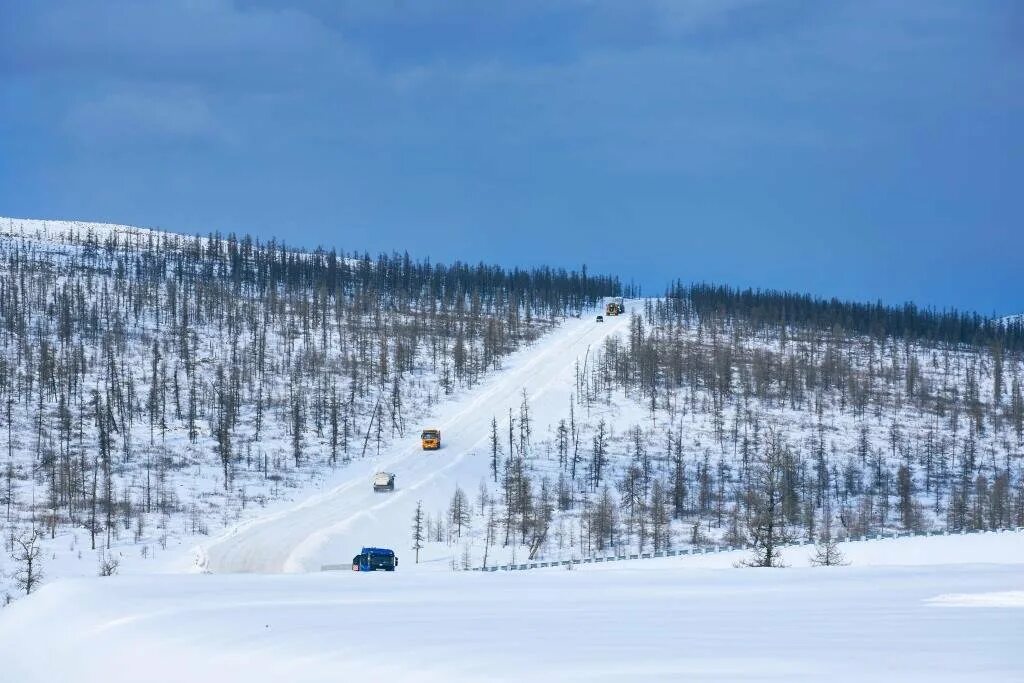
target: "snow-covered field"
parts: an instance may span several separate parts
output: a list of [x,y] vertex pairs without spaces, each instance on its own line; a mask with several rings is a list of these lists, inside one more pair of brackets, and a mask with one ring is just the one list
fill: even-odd
[[[682,560],[639,561],[581,571],[547,570],[517,573],[435,572],[404,565],[397,573],[334,572],[287,575],[216,574],[115,577],[56,582],[0,613],[0,661],[6,662],[4,681],[216,681],[221,682],[377,680],[430,681],[585,681],[629,679],[707,681],[1011,681],[1024,679],[1020,650],[1024,645],[1024,554],[1019,533],[887,541],[894,564],[764,570],[690,567]],[[920,553],[928,544],[944,555],[1002,557],[1002,564],[920,564]],[[918,561],[898,566],[908,553]]]

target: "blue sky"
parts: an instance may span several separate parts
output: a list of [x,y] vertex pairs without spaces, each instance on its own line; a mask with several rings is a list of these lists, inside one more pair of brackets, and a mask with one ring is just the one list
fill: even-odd
[[113,221],[190,232],[246,232],[299,245],[378,251],[407,250],[414,256],[522,265],[549,264],[615,273],[655,294],[674,278],[806,291],[822,295],[1009,313],[1024,310],[1024,4],[1010,1],[802,2],[783,0],[663,0],[542,2],[187,0],[162,1],[0,0],[0,215]]

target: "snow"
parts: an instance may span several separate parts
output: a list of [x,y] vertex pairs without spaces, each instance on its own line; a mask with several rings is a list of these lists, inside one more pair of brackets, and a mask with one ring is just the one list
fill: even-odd
[[[839,550],[851,566],[864,567],[952,565],[961,564],[1007,564],[1024,565],[1024,531],[1001,531],[997,532],[880,539],[837,543]],[[736,563],[750,556],[750,551],[737,550],[704,554],[682,555],[676,557],[656,558],[629,561],[642,571],[644,567],[656,569],[666,566],[683,566],[691,568],[718,569],[735,567]],[[815,545],[808,544],[792,547],[782,547],[782,562],[789,567],[808,567],[815,550]],[[621,563],[598,563],[579,566],[580,571],[605,571],[617,569]]]
[[[208,244],[208,238],[197,229],[194,233],[184,232],[173,232],[159,229],[90,221],[14,218],[0,216],[0,238],[15,238],[54,249],[51,255],[59,258],[62,252],[68,252],[71,242],[79,242],[90,237],[101,243],[114,239],[121,243],[128,243],[143,247],[155,246],[166,240],[176,243],[187,241]],[[346,264],[353,267],[367,265],[359,258],[343,258]],[[313,252],[292,250],[291,254],[303,259]]]
[[[169,475],[169,486],[183,510],[164,519],[147,518],[144,533],[133,539],[130,533],[114,539],[111,553],[121,560],[121,572],[152,572],[196,568],[214,571],[315,571],[323,564],[345,563],[363,545],[388,543],[404,554],[409,546],[408,527],[416,501],[423,500],[425,512],[436,519],[446,509],[456,484],[473,497],[481,480],[488,477],[487,439],[492,416],[503,430],[510,407],[516,414],[525,388],[535,422],[535,436],[527,462],[530,474],[556,480],[559,470],[552,455],[555,424],[569,413],[570,396],[576,395],[576,418],[584,451],[588,451],[598,420],[605,419],[610,427],[607,482],[612,483],[629,460],[630,428],[639,427],[647,450],[656,457],[663,455],[666,431],[671,429],[693,463],[703,454],[736,470],[734,449],[719,443],[703,394],[687,412],[684,391],[672,391],[653,415],[646,401],[598,387],[586,371],[603,352],[604,341],[624,333],[631,313],[643,311],[652,300],[627,301],[627,314],[597,325],[591,315],[569,320],[514,357],[502,359],[504,367],[483,384],[433,405],[433,415],[421,407],[439,399],[434,376],[418,376],[405,400],[412,420],[407,438],[391,443],[384,453],[336,470],[312,464],[308,469],[286,471],[281,483],[246,470],[236,472],[235,489],[223,492],[205,424],[200,424],[199,444],[190,444],[181,429],[169,429],[165,448],[184,451],[192,465]],[[814,436],[823,432],[836,454],[830,462],[837,467],[855,450],[860,424],[869,425],[873,449],[881,451],[892,466],[887,440],[889,417],[857,421],[835,407],[835,397],[826,397],[821,431],[806,411],[779,404],[753,404],[766,423],[779,425],[793,444],[809,453]],[[181,237],[131,226],[0,218],[0,233],[32,242],[51,260],[75,248],[67,243],[73,235],[135,239],[143,245]],[[56,539],[45,541],[47,579],[95,573],[97,560],[83,532],[58,531]],[[608,552],[583,547],[579,505],[571,511],[557,514],[548,539],[536,559],[564,559]],[[476,514],[470,531],[455,543],[428,543],[423,558],[441,570],[465,555],[474,565],[483,562],[482,515]],[[252,434],[250,415],[244,415],[237,439],[256,454],[279,458],[289,450],[285,424],[271,418],[257,441]],[[908,405],[900,412],[908,450],[938,421]],[[213,362],[226,363],[220,339],[209,330],[198,330],[207,376]],[[421,427],[443,426],[444,448],[436,453],[423,453],[417,437]],[[372,497],[371,477],[382,468],[397,473],[395,494]],[[932,349],[915,349],[924,375],[934,387],[943,382]],[[527,548],[488,549],[489,565],[526,560]],[[674,520],[672,533],[676,547],[688,542],[694,519]],[[979,437],[979,449],[1003,455],[1000,434],[994,431]],[[922,527],[939,529],[946,522],[922,505]],[[703,531],[706,543],[720,542],[727,526],[709,524]],[[975,362],[966,354],[953,354],[957,383],[963,384],[960,368]],[[129,351],[128,363],[145,363],[145,344]],[[778,339],[748,339],[749,348],[774,348]],[[625,538],[615,552],[637,552],[634,539]],[[311,441],[308,449],[313,456],[324,453],[323,441]],[[134,442],[144,444],[149,438],[141,422]],[[723,416],[730,423],[740,407],[730,403]],[[0,557],[0,594],[9,569]],[[31,415],[25,410],[15,421],[28,425]],[[578,385],[574,373],[577,361],[584,370]],[[981,382],[982,399],[989,399],[988,382]],[[679,332],[692,339],[698,334],[695,327]],[[125,486],[142,462],[123,476]],[[146,390],[145,378],[138,378],[140,393]],[[212,540],[203,537],[209,531],[218,535]],[[203,545],[190,551],[199,536]],[[576,480],[577,493],[587,485]]]
[[[406,563],[396,573],[317,573],[290,575],[185,574],[60,581],[0,612],[0,660],[9,664],[6,679],[23,683],[60,680],[147,681],[215,680],[221,682],[338,681],[355,675],[409,681],[593,681],[631,679],[707,681],[862,681],[867,680],[934,681],[1020,680],[1022,676],[1024,574],[1019,563],[773,569],[696,569],[677,561],[637,561],[595,571],[544,571],[513,573],[433,572]],[[987,538],[1019,558],[1020,537],[1014,534],[990,534]],[[968,537],[930,537],[920,542],[953,545],[974,541]]]
[[[0,611],[0,680],[7,681],[335,681],[353,675],[428,681],[524,680],[583,681],[643,678],[658,680],[1021,680],[1024,670],[1018,654],[1024,642],[1024,536],[1019,531],[840,543],[850,567],[810,568],[812,546],[786,547],[782,554],[787,570],[735,569],[745,551],[580,566],[577,570],[483,573],[449,571],[462,544],[476,563],[480,558],[479,525],[455,546],[428,542],[417,565],[410,547],[410,523],[418,501],[429,515],[445,510],[457,485],[473,496],[481,481],[490,479],[488,445],[493,417],[503,430],[510,410],[517,413],[525,391],[537,432],[532,471],[553,471],[550,455],[541,455],[559,418],[567,415],[577,389],[576,366],[586,369],[607,339],[627,332],[629,314],[595,323],[592,315],[568,320],[530,346],[503,360],[503,368],[472,389],[435,404],[405,438],[395,440],[383,453],[294,484],[296,500],[253,503],[240,523],[223,513],[228,529],[190,549],[174,534],[166,550],[148,541],[146,560],[130,559],[117,577],[62,580],[63,576],[95,572],[91,556],[82,561],[83,538],[66,532],[47,544],[46,583],[39,592]],[[597,419],[608,418],[613,445],[632,424],[644,424],[652,443],[671,422],[636,401],[611,393],[576,407],[586,443]],[[165,234],[125,226],[0,219],[0,233],[59,246],[75,233],[149,240]],[[345,564],[363,546],[393,547],[402,560],[396,573],[319,572],[322,565]],[[694,411],[682,422],[695,453],[714,441],[706,412]],[[442,450],[422,452],[418,429],[428,426],[443,431]],[[396,473],[396,491],[382,496],[373,492],[372,476],[381,470]],[[854,423],[831,424],[842,446],[852,441]],[[524,548],[492,549],[489,564],[502,563]],[[543,551],[562,558],[577,551],[560,540]],[[798,439],[812,432],[814,424],[790,424]],[[783,422],[796,419],[783,407],[766,411]],[[630,313],[644,302],[626,301]]]
[[0,217],[0,235],[7,235],[55,243],[63,242],[74,236],[82,238],[90,234],[100,241],[113,237],[124,238],[160,238],[164,236],[173,236],[172,233],[124,225],[92,222],[11,218],[7,217]]
[[[175,469],[164,472],[168,504],[162,512],[139,513],[136,519],[143,523],[132,529],[115,526],[108,550],[92,550],[86,529],[60,525],[42,540],[45,582],[67,577],[95,575],[102,559],[118,560],[120,573],[151,573],[183,570],[194,564],[191,549],[197,539],[252,518],[275,514],[317,494],[356,482],[372,491],[367,471],[373,471],[369,458],[348,469],[344,464],[359,451],[341,453],[336,467],[328,459],[324,436],[307,431],[303,466],[290,466],[290,437],[280,411],[268,410],[258,439],[253,430],[253,410],[247,404],[236,433],[238,458],[228,491],[224,487],[206,418],[197,421],[198,440],[192,444],[180,420],[172,422],[155,444],[142,421],[129,426],[137,457],[114,472],[116,490],[135,490],[163,455],[174,452]],[[0,217],[0,250],[6,254],[17,250],[47,272],[82,257],[87,235],[102,242],[112,238],[147,249],[206,239],[122,225]],[[13,463],[20,475],[15,482],[16,505],[8,526],[15,532],[34,523],[27,503],[36,497],[35,482],[26,474],[33,470],[35,453],[26,446],[32,423],[24,404],[15,404]],[[417,434],[423,421],[416,419],[443,395],[437,375],[424,359],[409,376],[403,391],[403,409]],[[215,366],[230,364],[228,347],[215,325],[196,325],[199,385],[210,386]],[[159,329],[151,315],[135,321],[129,343],[119,360],[127,366],[146,367],[149,342]],[[0,601],[15,596],[12,560],[0,552]],[[372,407],[373,397],[356,398],[352,429],[362,434]],[[288,391],[287,377],[270,375],[266,387],[267,405]],[[267,351],[276,357],[282,356],[283,337],[269,331]],[[145,395],[150,385],[144,372],[135,376],[137,395]],[[272,475],[250,466],[250,453],[254,462],[272,463]],[[542,335],[548,323],[538,320],[534,332]],[[457,395],[469,389],[461,383],[452,388]],[[345,259],[348,263],[372,267],[368,262]],[[78,277],[73,270],[56,280]],[[106,281],[102,275],[95,275],[97,287]],[[40,318],[48,315],[45,308],[39,308]],[[96,351],[86,343],[87,355]],[[338,385],[344,394],[346,379]]]
[[1001,317],[998,321],[1005,326],[1009,326],[1017,324],[1024,324],[1024,314],[1018,314]]
[[[370,545],[404,549],[409,547],[410,525],[417,501],[423,501],[424,511],[445,510],[457,484],[471,494],[489,474],[488,442],[492,419],[508,415],[509,409],[518,411],[524,389],[535,415],[554,415],[568,409],[573,391],[576,360],[582,364],[606,337],[628,330],[629,316],[613,317],[601,325],[589,317],[569,320],[532,345],[505,359],[503,372],[494,374],[469,393],[438,405],[428,423],[444,435],[440,451],[422,451],[418,432],[393,443],[388,453],[354,464],[345,470],[341,482],[330,490],[310,497],[293,506],[232,528],[195,549],[195,567],[214,572],[297,572],[318,570],[323,565],[347,561],[360,547]],[[383,470],[396,473],[396,491],[384,497],[375,494],[368,483],[375,472]],[[445,569],[453,550],[444,544],[428,545],[420,559]]]
[[937,596],[928,601],[931,605],[950,607],[997,607],[1024,608],[1024,591],[1007,591],[999,592],[968,594],[954,594]]

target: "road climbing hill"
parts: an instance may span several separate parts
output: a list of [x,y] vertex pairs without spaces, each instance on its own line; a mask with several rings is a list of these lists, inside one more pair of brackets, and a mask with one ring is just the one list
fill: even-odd
[[[416,503],[421,499],[427,512],[445,509],[456,485],[474,492],[481,478],[489,475],[488,443],[492,418],[507,416],[510,408],[518,410],[525,389],[538,427],[545,428],[544,415],[561,415],[567,410],[575,385],[576,362],[584,368],[590,354],[609,336],[628,331],[629,315],[641,302],[627,300],[627,314],[596,322],[593,316],[570,319],[532,345],[511,356],[489,379],[456,399],[438,404],[429,425],[441,429],[444,447],[438,451],[421,450],[418,429],[394,443],[382,455],[353,462],[341,483],[292,507],[248,522],[215,538],[197,550],[199,566],[216,573],[231,572],[274,573],[316,571],[324,564],[347,563],[362,545],[392,546],[410,561],[410,524]],[[397,491],[389,494],[375,494],[370,483],[374,473],[383,470],[397,474]],[[429,556],[429,551],[421,559],[425,567],[447,558]]]

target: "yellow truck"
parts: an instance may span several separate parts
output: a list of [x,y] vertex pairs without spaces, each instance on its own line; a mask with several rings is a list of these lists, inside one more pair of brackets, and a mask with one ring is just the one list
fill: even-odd
[[439,429],[424,429],[421,434],[421,444],[423,450],[436,450],[441,448],[441,434]]
[[606,303],[605,310],[605,316],[616,316],[625,312],[624,302],[620,297]]

